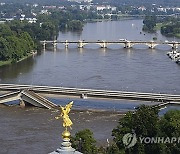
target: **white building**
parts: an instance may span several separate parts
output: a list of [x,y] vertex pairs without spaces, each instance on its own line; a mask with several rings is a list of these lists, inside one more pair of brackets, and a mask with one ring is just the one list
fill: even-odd
[[93,1],[94,0],[67,0],[71,2],[77,2],[79,3],[84,2],[88,2],[89,3]]
[[37,21],[37,19],[35,18],[27,18],[25,19],[29,22],[27,23],[36,23]]
[[33,4],[33,7],[38,7],[38,4]]
[[138,10],[145,11],[146,9],[146,7],[142,6],[138,8]]
[[103,6],[105,5],[100,5],[102,6],[97,6],[96,9],[98,11],[107,10],[116,11],[116,7],[113,7],[109,5]]

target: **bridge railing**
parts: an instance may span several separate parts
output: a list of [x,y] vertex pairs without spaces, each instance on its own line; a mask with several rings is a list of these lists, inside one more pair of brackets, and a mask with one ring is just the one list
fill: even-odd
[[171,101],[175,101],[180,102],[180,95],[165,94],[157,93],[146,93],[136,92],[118,91],[103,90],[89,89],[75,88],[57,87],[44,86],[26,85],[22,85],[4,84],[0,84],[0,90],[11,90],[9,91],[15,90],[19,90],[30,89],[30,90],[38,93],[42,93],[63,95],[67,95],[81,96],[85,94],[88,97],[90,97],[104,98],[127,99],[139,100],[156,101],[166,101],[164,102]]

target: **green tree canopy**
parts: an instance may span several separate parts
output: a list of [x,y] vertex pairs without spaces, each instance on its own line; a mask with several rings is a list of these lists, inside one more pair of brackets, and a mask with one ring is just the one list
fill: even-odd
[[8,41],[2,37],[0,37],[0,60],[9,60],[7,59],[11,58],[11,53],[9,51],[10,47]]
[[127,153],[137,154],[142,153],[156,153],[158,147],[156,145],[150,144],[152,145],[145,144],[141,144],[139,140],[134,147],[127,149],[125,149],[125,147],[122,141],[123,136],[128,133],[135,133],[137,137],[142,137],[140,136],[147,137],[152,137],[157,136],[158,132],[159,132],[158,125],[159,118],[158,117],[158,109],[143,105],[142,107],[141,105],[135,113],[131,112],[128,112],[123,118],[119,120],[119,122],[118,126],[114,129],[113,128],[112,134],[114,137],[114,141],[121,152],[124,148],[124,151]]
[[123,118],[119,120],[118,126],[114,129],[113,128],[112,134],[114,137],[114,141],[116,145],[117,146],[114,145],[109,148],[110,153],[113,153],[114,150],[118,154],[124,153],[131,154],[169,154],[180,153],[180,143],[176,142],[177,143],[152,143],[154,144],[141,143],[140,140],[137,140],[137,142],[133,147],[127,148],[124,145],[122,140],[124,135],[128,133],[135,133],[137,138],[138,139],[141,137],[165,137],[163,138],[168,137],[170,138],[175,137],[178,141],[178,139],[180,135],[180,111],[176,110],[168,111],[164,116],[160,117],[159,117],[158,113],[158,109],[150,106],[148,106],[143,105],[138,108],[136,112],[128,112]]
[[72,147],[76,149],[84,154],[97,154],[97,150],[96,145],[95,146],[96,141],[93,137],[93,133],[88,129],[87,129],[80,131],[75,134],[75,137],[72,137]]
[[156,16],[145,16],[145,19],[143,21],[144,27],[143,25],[143,30],[146,31],[150,32],[154,32],[154,28],[156,25],[157,20]]

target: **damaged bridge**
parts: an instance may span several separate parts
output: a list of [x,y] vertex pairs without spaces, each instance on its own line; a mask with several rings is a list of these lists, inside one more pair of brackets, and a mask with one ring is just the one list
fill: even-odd
[[30,104],[37,107],[44,107],[48,109],[54,109],[58,107],[59,106],[55,104],[50,101],[49,100],[30,90],[23,90],[21,91],[17,91],[8,93],[0,96],[0,104],[8,103],[9,102],[19,100],[19,102],[21,106],[25,106],[26,104]]
[[113,99],[120,100],[118,99],[129,100],[141,101],[152,102],[160,102],[161,104],[155,107],[161,108],[169,104],[170,105],[171,104],[180,105],[180,95],[174,94],[151,93],[134,92],[120,91],[103,90],[91,89],[72,88],[62,87],[41,86],[33,85],[27,85],[7,84],[0,84],[0,91],[8,91],[11,93],[5,94],[0,96],[0,104],[10,102],[8,101],[20,100],[20,105],[24,105],[27,103],[31,104],[38,107],[45,107],[49,109],[55,108],[59,107],[58,106],[40,95],[41,94],[52,94],[58,96],[69,97],[73,96],[74,97],[85,99]]

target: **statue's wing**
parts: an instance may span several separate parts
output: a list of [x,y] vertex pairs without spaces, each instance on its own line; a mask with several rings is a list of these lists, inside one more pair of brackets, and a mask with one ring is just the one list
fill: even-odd
[[60,106],[61,110],[61,112],[64,108],[65,107]]
[[65,106],[65,108],[67,112],[67,115],[69,113],[71,108],[73,104],[73,101],[70,102],[70,103]]

